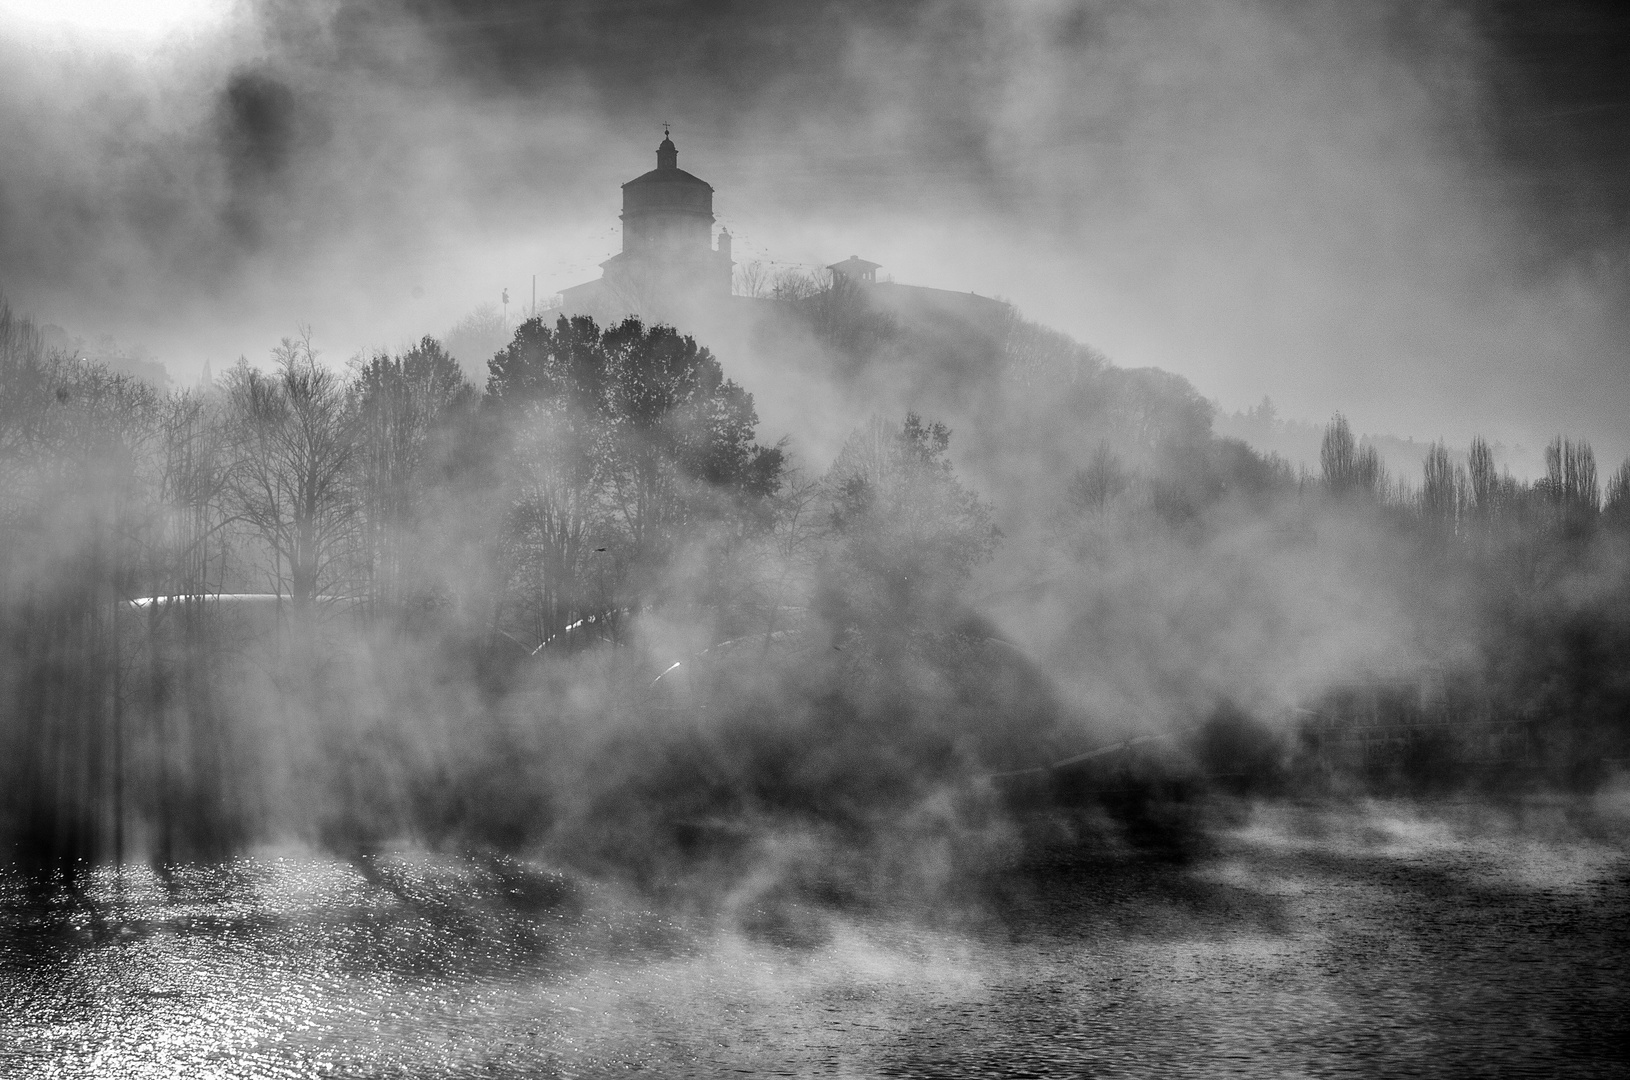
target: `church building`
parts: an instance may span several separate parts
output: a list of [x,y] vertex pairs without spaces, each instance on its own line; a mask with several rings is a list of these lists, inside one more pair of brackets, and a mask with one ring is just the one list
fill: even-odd
[[622,251],[601,264],[602,278],[561,291],[564,311],[599,312],[622,309],[664,316],[697,303],[731,296],[733,264],[729,230],[721,229],[714,247],[713,186],[677,166],[677,149],[667,130],[657,150],[657,167],[622,185]]
[[[622,251],[602,263],[601,278],[562,290],[559,313],[591,315],[605,324],[632,313],[649,320],[695,328],[723,317],[727,322],[765,318],[784,300],[798,300],[780,293],[733,297],[732,236],[726,228],[714,235],[713,186],[678,167],[678,151],[667,128],[656,152],[658,167],[622,184]],[[977,295],[878,280],[879,264],[854,256],[826,267],[829,283],[845,282],[863,290],[868,305],[922,325],[969,328],[997,326],[1012,313],[1005,303]]]

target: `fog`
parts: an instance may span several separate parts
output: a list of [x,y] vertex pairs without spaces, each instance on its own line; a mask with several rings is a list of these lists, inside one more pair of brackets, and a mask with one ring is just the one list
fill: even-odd
[[802,5],[794,12],[739,7],[572,4],[396,7],[363,3],[228,5],[162,33],[118,40],[7,19],[0,287],[43,321],[141,343],[180,379],[265,350],[296,324],[311,325],[334,359],[436,333],[507,288],[512,310],[586,279],[616,247],[617,184],[645,168],[661,120],[673,121],[686,165],[709,181],[744,256],[816,266],[859,252],[901,281],[1005,297],[1030,316],[1094,344],[1120,364],[1174,370],[1232,410],[1271,394],[1285,415],[1316,422],[1343,408],[1360,431],[1463,442],[1475,432],[1533,449],[1564,428],[1618,460],[1627,399],[1621,94],[1589,42],[1618,23],[1585,4],[1548,14],[1450,5],[1088,5]]
[[[668,1073],[822,1067],[932,1074],[1120,1062],[1175,1075],[1325,1066],[1449,1072],[1490,1062],[1611,1061],[1618,976],[1581,967],[1622,947],[1630,668],[1630,498],[1622,91],[1600,35],[1627,27],[1591,6],[1132,4],[275,3],[159,6],[146,21],[0,1],[0,978],[16,984],[0,1022],[36,1071],[185,1067],[218,1052],[250,1072],[553,1072],[641,1064]],[[706,180],[736,263],[697,225],[703,194],[675,163]],[[197,1035],[199,1009],[233,1019]]]

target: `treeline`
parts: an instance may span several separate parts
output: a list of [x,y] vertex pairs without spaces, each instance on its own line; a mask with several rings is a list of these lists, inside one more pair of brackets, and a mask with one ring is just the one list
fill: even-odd
[[1630,764],[1630,461],[1619,465],[1603,484],[1589,443],[1558,436],[1545,449],[1546,474],[1530,482],[1497,467],[1487,439],[1474,438],[1462,465],[1441,442],[1427,447],[1417,480],[1392,475],[1338,413],[1324,429],[1318,472],[1303,471],[1226,439],[1175,446],[1139,464],[1104,437],[1061,485],[1049,546],[1073,573],[1051,572],[1048,591],[1072,595],[1066,609],[1094,613],[1059,641],[1065,662],[1119,672],[1108,692],[1095,682],[1094,694],[1127,711],[1149,715],[1149,696],[1114,696],[1123,686],[1157,687],[1167,715],[1196,733],[1188,751],[1215,773],[1238,774],[1244,766],[1206,761],[1220,745],[1242,744],[1264,789],[1520,792],[1538,787],[1592,788]]
[[[1443,766],[1430,785],[1452,788],[1458,759],[1477,738],[1476,729],[1506,726],[1522,736],[1497,755],[1549,781],[1589,788],[1630,762],[1630,460],[1620,464],[1602,485],[1590,444],[1558,436],[1544,449],[1545,474],[1529,483],[1496,468],[1491,447],[1481,436],[1470,441],[1465,465],[1456,464],[1444,443],[1432,445],[1424,457],[1419,486],[1388,482],[1384,473],[1358,467],[1345,421],[1338,414],[1324,434],[1324,487],[1339,498],[1366,507],[1413,541],[1411,584],[1424,593],[1454,595],[1458,639],[1475,646],[1475,653],[1434,657],[1444,690],[1435,714],[1472,725],[1469,739],[1433,735]],[[1492,774],[1512,779],[1510,768],[1493,768]]]
[[1326,490],[1335,496],[1357,496],[1414,511],[1452,534],[1469,535],[1475,528],[1520,524],[1572,533],[1590,530],[1600,523],[1615,523],[1630,511],[1630,458],[1621,464],[1607,479],[1605,490],[1599,481],[1594,452],[1588,443],[1558,436],[1545,448],[1546,475],[1530,483],[1520,481],[1497,467],[1490,443],[1479,435],[1471,441],[1464,466],[1456,463],[1446,443],[1433,443],[1423,459],[1420,487],[1391,482],[1373,447],[1359,446],[1345,418],[1339,412],[1326,427],[1321,445],[1321,479]]
[[[155,597],[268,595],[282,600],[292,620],[319,608],[381,623],[430,608],[448,608],[533,650],[587,618],[613,632],[620,616],[652,604],[702,599],[718,590],[683,578],[677,563],[703,549],[702,564],[773,525],[784,469],[781,449],[758,445],[752,397],[725,377],[711,353],[671,329],[629,321],[603,331],[589,320],[525,323],[496,358],[484,393],[470,384],[437,341],[428,337],[400,355],[374,354],[341,371],[323,364],[308,337],[283,340],[268,372],[241,362],[204,388],[167,393],[89,362],[41,350],[28,323],[8,314],[4,390],[6,417],[4,497],[9,583],[24,589],[52,585],[52,570],[91,538],[99,573],[125,603]],[[727,605],[717,610],[727,621],[740,615]]]
[[[760,658],[794,647],[872,663],[951,610],[956,590],[995,543],[990,509],[951,472],[947,429],[915,418],[862,425],[832,467],[813,477],[791,466],[782,447],[757,442],[754,401],[693,338],[631,319],[605,329],[585,318],[524,322],[490,364],[486,388],[474,388],[436,340],[327,367],[306,335],[283,341],[265,372],[241,362],[204,388],[166,393],[45,347],[32,326],[6,309],[0,341],[0,645],[0,737],[5,738],[5,827],[15,858],[49,877],[137,849],[162,861],[220,855],[287,828],[346,850],[394,837],[511,845],[536,841],[587,784],[563,780],[598,752],[626,762],[654,714],[689,708],[700,668],[746,639]],[[844,676],[814,668],[855,709],[887,675]],[[572,709],[598,714],[594,751],[561,726]],[[763,719],[781,708],[785,692],[771,685],[740,708]],[[819,771],[777,798],[815,799]],[[602,773],[615,788],[651,780],[621,771]],[[592,660],[601,641],[613,646],[611,669]],[[655,677],[684,661],[687,670],[653,690]]]

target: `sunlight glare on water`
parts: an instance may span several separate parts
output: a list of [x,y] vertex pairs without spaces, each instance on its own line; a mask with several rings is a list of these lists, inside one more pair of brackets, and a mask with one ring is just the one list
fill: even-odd
[[1477,839],[1457,823],[1418,821],[1394,808],[1344,815],[1281,808],[1261,811],[1192,865],[1091,859],[1010,879],[1011,895],[983,914],[915,921],[856,912],[816,911],[791,944],[723,918],[664,913],[611,886],[579,884],[568,899],[547,891],[548,871],[430,855],[382,856],[355,864],[284,852],[176,872],[167,882],[145,868],[100,873],[84,903],[40,906],[7,882],[3,975],[10,986],[0,1023],[7,1077],[415,1075],[575,1075],[646,1069],[662,1075],[710,1075],[723,1071],[956,1076],[998,1072],[1069,1076],[1089,1066],[1112,1075],[1472,1075],[1497,1056],[1513,1075],[1541,1075],[1558,1060],[1573,1060],[1575,1075],[1609,1075],[1610,1047],[1625,1027],[1610,957],[1625,955],[1626,850],[1602,839],[1559,844],[1511,832]]

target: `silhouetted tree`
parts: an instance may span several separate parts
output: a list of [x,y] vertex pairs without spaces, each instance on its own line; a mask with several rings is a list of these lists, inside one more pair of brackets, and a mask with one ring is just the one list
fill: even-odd
[[1423,462],[1423,482],[1421,498],[1422,513],[1439,531],[1448,534],[1456,533],[1463,503],[1466,480],[1464,471],[1455,466],[1445,444],[1440,441],[1432,445]]
[[1359,446],[1345,417],[1338,412],[1327,427],[1321,445],[1321,469],[1326,490],[1339,497],[1356,493],[1378,498],[1385,484],[1385,472],[1377,452],[1372,446]]
[[779,489],[782,451],[753,441],[757,420],[751,396],[727,378],[712,353],[671,328],[630,319],[602,331],[590,318],[560,318],[552,329],[535,320],[520,327],[512,344],[492,360],[487,398],[512,430],[519,487],[516,504],[518,551],[531,553],[545,615],[539,637],[548,641],[593,593],[598,610],[609,617],[622,608],[660,602],[674,594],[675,559],[684,545],[702,541],[711,529],[714,542],[727,542],[734,531],[769,523],[768,499]]
[[1485,439],[1479,436],[1473,438],[1469,449],[1468,468],[1471,506],[1479,518],[1486,519],[1493,515],[1500,486],[1492,451]]
[[703,517],[716,517],[747,509],[778,490],[783,452],[754,442],[757,417],[751,394],[724,377],[721,366],[709,351],[667,326],[648,327],[632,318],[606,331],[603,339],[608,371],[611,471],[615,507],[627,538],[647,557],[666,558],[682,529]]
[[297,339],[285,339],[274,351],[276,371],[268,376],[240,362],[227,376],[228,411],[236,461],[229,484],[236,512],[265,544],[272,562],[268,569],[277,592],[289,596],[295,611],[304,615],[321,593],[344,586],[351,570],[344,561],[352,552],[357,509],[351,475],[358,434],[348,416],[345,386],[339,374],[320,365],[307,332]]
[[607,395],[607,373],[600,331],[591,318],[560,318],[553,328],[535,318],[518,327],[511,343],[491,359],[486,401],[502,420],[509,442],[514,491],[509,552],[515,565],[513,585],[520,591],[516,606],[529,613],[529,628],[538,643],[548,643],[583,615],[613,608],[601,570],[612,561],[594,556],[608,554],[606,490],[609,482]]
[[1541,485],[1547,499],[1560,515],[1567,517],[1595,514],[1599,507],[1599,492],[1593,451],[1587,442],[1575,442],[1557,436],[1547,447],[1545,453],[1547,474]]
[[1630,459],[1625,459],[1609,478],[1606,487],[1603,511],[1604,515],[1619,525],[1630,524]]
[[820,292],[828,284],[821,278],[810,272],[793,269],[784,269],[772,275],[770,285],[770,293],[775,299],[787,301],[802,301]]
[[1345,417],[1337,413],[1326,429],[1321,446],[1320,457],[1323,479],[1327,489],[1337,493],[1343,492],[1353,485],[1356,472],[1356,444]]
[[355,468],[362,543],[360,558],[372,601],[393,604],[415,585],[409,580],[408,549],[413,531],[420,522],[426,491],[433,481],[428,474],[439,441],[449,436],[449,424],[471,409],[477,396],[457,363],[435,339],[428,336],[396,358],[380,352],[358,367],[350,389],[351,422],[355,427]]
[[733,289],[734,295],[752,298],[763,298],[769,296],[773,287],[772,272],[770,267],[760,260],[738,263],[733,272]]

